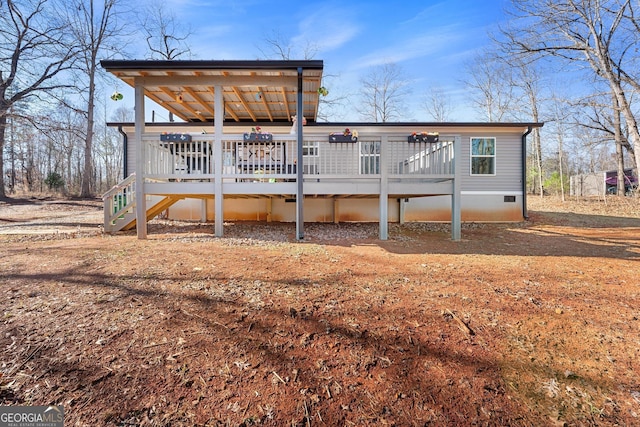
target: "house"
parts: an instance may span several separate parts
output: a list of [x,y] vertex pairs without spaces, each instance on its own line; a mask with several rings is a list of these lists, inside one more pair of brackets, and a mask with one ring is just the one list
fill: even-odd
[[[105,230],[109,232],[136,227],[138,238],[146,238],[148,220],[167,210],[171,216],[213,221],[216,236],[223,236],[224,220],[296,221],[296,238],[304,239],[304,221],[379,221],[380,239],[388,238],[388,221],[452,221],[452,239],[460,240],[460,221],[521,221],[527,216],[524,172],[527,136],[539,123],[325,123],[316,121],[319,101],[324,91],[322,84],[323,61],[314,60],[292,61],[168,61],[108,60],[101,63],[106,70],[135,89],[135,123],[110,123],[118,128],[125,139],[125,180],[105,195]],[[166,123],[145,123],[145,98],[152,100],[183,121]]]

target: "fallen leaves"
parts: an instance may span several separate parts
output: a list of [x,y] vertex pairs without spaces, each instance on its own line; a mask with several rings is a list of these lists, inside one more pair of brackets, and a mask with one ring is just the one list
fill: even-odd
[[[214,238],[209,224],[152,222],[148,241],[138,241],[134,235],[23,238],[0,236],[0,309],[4,315],[0,323],[0,397],[5,404],[63,402],[71,424],[188,425],[295,424],[300,425],[469,424],[488,425],[549,424],[634,425],[640,398],[636,385],[640,354],[635,342],[639,328],[634,251],[635,227],[616,229],[602,227],[601,218],[592,219],[598,226],[587,230],[585,214],[574,227],[569,216],[545,225],[545,215],[533,213],[534,221],[521,224],[469,224],[464,228],[465,242],[450,242],[447,224],[390,224],[390,241],[377,241],[377,224],[309,224],[305,243],[290,241],[291,224],[239,223],[225,226],[226,238]],[[37,275],[28,266],[46,266]]]

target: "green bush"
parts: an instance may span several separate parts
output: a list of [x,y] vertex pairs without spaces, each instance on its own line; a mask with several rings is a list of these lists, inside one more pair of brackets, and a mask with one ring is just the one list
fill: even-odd
[[63,188],[65,184],[63,178],[59,173],[55,172],[50,172],[46,178],[45,180],[45,184],[49,187],[50,190],[55,190],[57,191]]
[[[559,195],[562,193],[561,188],[561,181],[559,172],[555,171],[543,182],[545,192],[552,194]],[[563,176],[564,192],[567,195],[569,191],[569,178],[565,175]]]

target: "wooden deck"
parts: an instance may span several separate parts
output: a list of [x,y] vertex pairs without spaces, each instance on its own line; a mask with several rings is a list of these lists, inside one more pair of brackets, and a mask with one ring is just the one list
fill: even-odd
[[[159,196],[163,206],[185,198],[279,198],[290,199],[295,198],[299,187],[297,161],[298,149],[295,135],[271,135],[263,140],[249,140],[245,134],[225,135],[218,148],[212,134],[184,134],[167,136],[159,133],[147,133],[142,136],[144,165],[142,180],[144,196]],[[357,139],[334,143],[324,134],[305,134],[302,146],[302,195],[319,198],[374,198],[382,201],[391,198],[408,198],[435,195],[455,195],[455,148],[460,142],[456,136],[440,136],[437,140],[409,141],[406,135],[359,135]],[[105,231],[112,232],[132,227],[135,223],[136,196],[135,179],[129,178],[105,195]],[[159,210],[154,203],[146,207],[147,219]],[[220,150],[221,168],[216,170],[216,150]],[[381,211],[380,218],[385,218],[385,212]]]

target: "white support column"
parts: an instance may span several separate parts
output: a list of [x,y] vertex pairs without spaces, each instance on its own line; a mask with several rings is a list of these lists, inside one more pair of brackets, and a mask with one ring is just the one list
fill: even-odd
[[303,69],[298,67],[297,105],[297,160],[296,179],[297,183],[296,202],[296,240],[304,240],[304,211],[303,168],[303,115],[304,111],[303,106]]
[[145,131],[144,82],[140,79],[135,79],[134,107],[135,109],[135,137],[134,141],[136,150],[136,227],[138,239],[147,239],[146,203],[146,197],[144,185],[145,167],[145,151],[142,137]]
[[223,157],[222,148],[224,113],[223,90],[221,85],[216,85],[214,89],[214,107],[215,111],[214,124],[214,146],[213,150],[214,154],[214,188],[215,234],[216,237],[223,237],[223,231],[224,217],[222,171],[223,173]]
[[452,240],[457,241],[461,240],[461,178],[463,165],[462,154],[462,142],[461,137],[456,137],[454,143],[454,178],[451,210],[452,214],[451,224],[452,236]]
[[207,199],[202,199],[201,204],[201,223],[203,223],[203,224],[207,222]]
[[387,166],[388,160],[388,136],[383,134],[380,145],[380,176],[381,174],[380,183],[379,206],[380,213],[379,216],[379,236],[380,240],[388,240],[388,170]]
[[273,199],[270,197],[268,197],[266,201],[266,220],[268,223],[272,222],[273,203]]
[[399,199],[399,224],[404,226],[405,222],[405,214],[406,206],[407,199],[403,198]]

